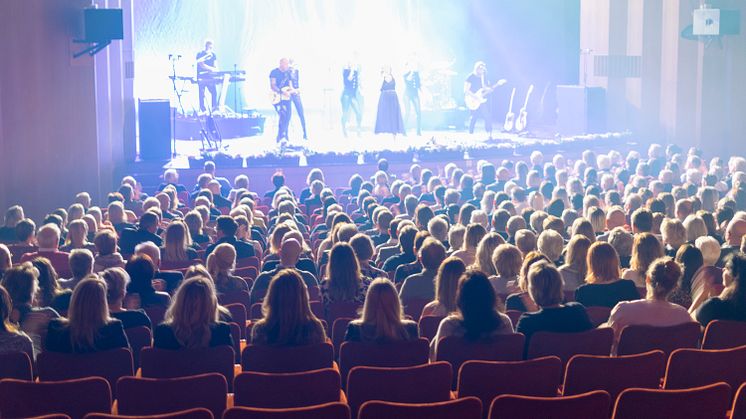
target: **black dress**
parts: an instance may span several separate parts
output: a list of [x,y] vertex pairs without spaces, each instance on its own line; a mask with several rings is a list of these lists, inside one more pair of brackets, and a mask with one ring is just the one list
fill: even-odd
[[395,89],[396,81],[392,78],[389,82],[384,79],[379,100],[375,129],[375,133],[405,134],[405,129],[399,100]]

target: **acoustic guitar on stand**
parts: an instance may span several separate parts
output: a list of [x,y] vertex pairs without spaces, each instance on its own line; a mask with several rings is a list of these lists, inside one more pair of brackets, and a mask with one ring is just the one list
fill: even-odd
[[515,129],[517,132],[521,132],[525,130],[527,126],[527,116],[528,118],[527,106],[531,95],[534,88],[534,84],[530,85],[525,98],[524,104],[520,111],[515,123]]
[[511,96],[509,104],[509,109],[505,117],[504,125],[503,127],[504,131],[508,132],[512,131],[514,126],[515,120],[515,114],[513,111],[513,106],[514,98],[516,90],[515,87],[512,90]]
[[507,83],[507,79],[501,79],[491,86],[486,86],[481,88],[475,92],[471,93],[467,93],[464,98],[465,104],[468,109],[472,111],[477,110],[482,104],[486,103],[490,94],[498,87],[503,85]]

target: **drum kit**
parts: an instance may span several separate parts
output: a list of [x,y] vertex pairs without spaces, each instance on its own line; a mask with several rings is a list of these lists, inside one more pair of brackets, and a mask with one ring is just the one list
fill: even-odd
[[453,95],[452,83],[453,79],[458,73],[452,69],[456,61],[436,61],[423,70],[421,75],[422,81],[421,101],[423,110],[447,110],[456,108],[457,104]]

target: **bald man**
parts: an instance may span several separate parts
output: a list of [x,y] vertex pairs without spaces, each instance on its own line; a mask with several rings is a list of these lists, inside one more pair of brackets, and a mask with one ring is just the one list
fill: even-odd
[[722,247],[720,257],[716,265],[718,267],[724,267],[727,260],[728,256],[735,252],[739,251],[742,238],[746,233],[746,220],[734,217],[729,223],[725,232],[725,242]]
[[606,213],[606,228],[605,232],[597,237],[597,240],[602,241],[608,241],[611,232],[614,228],[621,227],[625,227],[626,221],[626,216],[622,208],[618,207],[613,207]]
[[301,275],[307,287],[318,287],[319,283],[314,275],[307,271],[301,270],[296,267],[302,252],[302,246],[296,239],[290,238],[282,242],[279,255],[280,259],[280,263],[272,270],[261,273],[256,279],[251,290],[251,303],[253,304],[261,301],[264,297],[271,281],[278,272],[284,269],[292,269],[298,271]]

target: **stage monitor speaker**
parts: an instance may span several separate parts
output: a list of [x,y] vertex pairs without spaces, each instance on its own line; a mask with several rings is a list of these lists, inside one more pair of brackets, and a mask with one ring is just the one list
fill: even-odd
[[139,155],[142,160],[151,160],[164,161],[171,158],[171,109],[169,100],[161,99],[153,99],[149,100],[139,100],[139,139],[140,151]]
[[605,132],[606,126],[606,114],[605,91],[602,87],[589,87],[574,85],[557,85],[557,104],[558,108],[557,131],[563,135],[574,135]]

